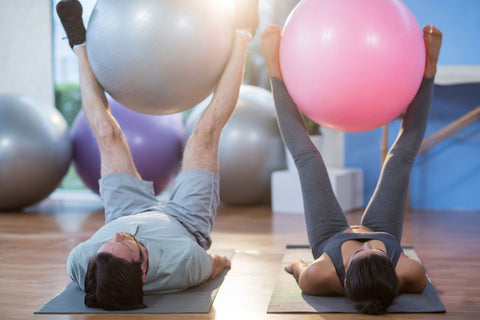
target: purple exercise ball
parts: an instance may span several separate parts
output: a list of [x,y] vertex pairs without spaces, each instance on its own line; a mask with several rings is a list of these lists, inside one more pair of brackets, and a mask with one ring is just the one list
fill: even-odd
[[[121,105],[112,98],[108,96],[111,112],[119,124],[130,148],[133,160],[138,171],[144,180],[153,181],[156,195],[160,194],[167,186],[173,175],[177,172],[182,156],[182,143],[184,128],[181,114],[163,115],[149,115],[136,112]],[[97,144],[92,131],[86,120],[83,111],[80,111],[75,120],[72,127],[72,133],[74,153],[74,165],[77,173],[85,185],[94,192],[99,193],[98,181],[100,177],[100,155]]]

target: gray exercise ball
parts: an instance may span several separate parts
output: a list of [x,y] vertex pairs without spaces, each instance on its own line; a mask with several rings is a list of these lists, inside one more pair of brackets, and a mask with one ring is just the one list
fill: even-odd
[[[220,173],[220,198],[223,203],[230,205],[253,205],[270,203],[270,193],[271,187],[270,178],[273,171],[285,169],[285,153],[276,119],[272,93],[262,88],[248,85],[242,85],[236,108],[234,113],[222,132],[219,149]],[[211,100],[211,96],[193,109],[187,120],[184,145],[193,131],[196,122]]]
[[207,97],[213,90],[228,60],[233,38],[233,21],[232,6],[229,1],[213,0],[98,0],[89,21],[87,31],[87,52],[92,69],[100,84],[118,102],[136,111],[149,114],[168,114],[183,111],[193,107]]
[[34,204],[44,199],[57,188],[69,167],[72,154],[71,142],[67,123],[58,110],[51,106],[40,104],[29,97],[13,94],[0,94],[0,210],[16,210]]

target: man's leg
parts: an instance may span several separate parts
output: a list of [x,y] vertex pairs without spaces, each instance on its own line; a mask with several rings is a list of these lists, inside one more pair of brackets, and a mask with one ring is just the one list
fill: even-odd
[[80,79],[80,83],[82,106],[85,116],[93,132],[100,150],[101,162],[101,176],[103,177],[111,173],[122,172],[127,173],[137,178],[141,178],[134,165],[128,145],[122,132],[118,124],[110,111],[109,106],[102,87],[98,82],[90,66],[86,52],[85,39],[86,34],[82,19],[82,7],[78,0],[63,0],[58,3],[56,9],[68,37],[70,46],[78,58]]
[[240,86],[242,83],[246,52],[247,45],[251,37],[248,33],[238,29],[235,35],[233,49],[230,58],[215,90],[212,101],[208,107],[202,114],[198,120],[191,136],[187,142],[184,152],[181,172],[198,169],[210,171],[219,174],[218,153],[219,143],[221,132],[234,111],[238,98]]
[[361,224],[375,231],[391,232],[400,242],[402,233],[405,207],[411,170],[426,130],[433,91],[433,81],[436,71],[436,65],[440,50],[442,34],[436,27],[427,25],[424,29],[424,37],[427,56],[424,77],[418,92],[406,111],[398,136],[388,153],[373,196],[368,205],[362,218]]
[[120,128],[110,111],[103,89],[92,72],[88,59],[85,44],[85,30],[81,16],[82,8],[78,0],[62,0],[57,5],[57,12],[63,25],[72,48],[78,59],[79,66],[82,109],[96,139],[99,148],[101,160],[101,168],[100,193],[105,209],[105,223],[109,223],[119,217],[138,213],[158,204],[158,200],[154,196],[153,186],[151,182],[140,180],[141,178],[134,165],[128,145]]
[[133,162],[129,147],[119,125],[116,120],[112,115],[103,89],[98,82],[92,71],[88,60],[85,46],[75,46],[74,51],[78,58],[79,65],[82,106],[85,116],[93,132],[100,150],[101,162],[101,178],[113,173],[121,172],[126,173],[136,178],[141,179],[141,178]]
[[197,169],[206,170],[219,175],[218,151],[221,132],[234,111],[238,99],[239,91],[243,78],[245,63],[247,45],[255,33],[259,23],[258,8],[258,0],[233,0],[234,16],[233,25],[236,30],[233,43],[233,47],[230,58],[226,66],[214,92],[213,98],[210,104],[197,121],[192,134],[187,142],[184,151],[181,172]]
[[175,182],[175,186],[170,201],[165,205],[168,209],[168,213],[176,218],[196,237],[197,241],[204,249],[208,249],[211,244],[210,232],[213,225],[219,201],[219,176],[218,151],[221,132],[234,110],[238,98],[240,85],[242,81],[247,45],[252,35],[239,32],[235,34],[233,50],[230,58],[217,86],[211,103],[198,120],[191,136],[187,142],[184,152],[181,172]]

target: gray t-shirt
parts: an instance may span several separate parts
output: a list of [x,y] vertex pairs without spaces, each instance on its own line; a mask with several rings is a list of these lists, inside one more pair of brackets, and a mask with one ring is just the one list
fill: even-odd
[[89,260],[95,255],[102,244],[112,238],[116,232],[127,232],[131,234],[146,247],[148,252],[149,266],[143,289],[145,293],[165,293],[179,291],[200,284],[208,279],[212,270],[212,264],[211,259],[205,250],[198,245],[194,236],[189,233],[177,220],[161,212],[151,211],[133,215],[120,217],[102,227],[88,240],[76,246],[69,255],[67,263],[67,270],[72,280],[84,290],[84,282]]

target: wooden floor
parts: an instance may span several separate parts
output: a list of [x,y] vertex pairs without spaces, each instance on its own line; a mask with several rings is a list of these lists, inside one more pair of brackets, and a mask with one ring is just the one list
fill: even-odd
[[[241,208],[223,207],[219,211],[212,236],[214,248],[236,248],[232,267],[219,291],[209,314],[177,315],[36,315],[32,313],[65,287],[69,281],[65,266],[68,253],[78,243],[85,240],[103,224],[103,213],[96,202],[86,203],[79,201],[49,200],[24,212],[0,213],[0,319],[202,319],[371,319],[372,316],[348,314],[267,314],[266,310],[281,265],[281,261],[286,244],[307,244],[303,217],[299,215],[273,215],[269,207],[251,207]],[[437,212],[417,211],[407,215],[404,231],[403,243],[414,245],[432,279],[447,310],[447,314],[391,314],[385,317],[392,319],[480,319],[480,212]],[[349,223],[358,223],[360,217],[359,213],[348,213]]]

